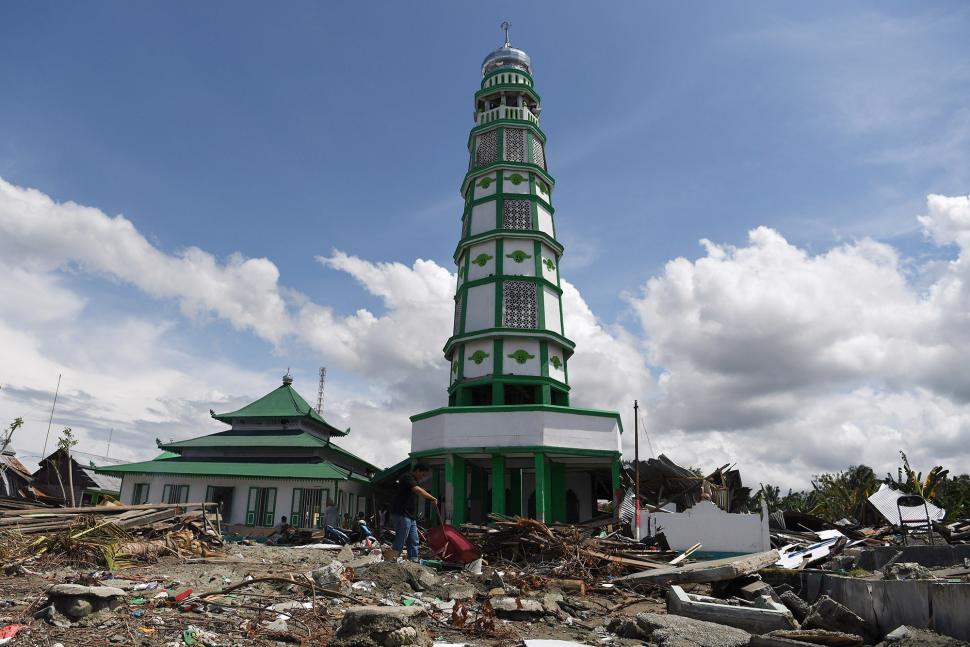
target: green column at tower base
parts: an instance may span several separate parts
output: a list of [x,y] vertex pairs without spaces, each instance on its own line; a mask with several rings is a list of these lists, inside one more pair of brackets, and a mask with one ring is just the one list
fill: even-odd
[[535,469],[535,489],[536,519],[546,523],[550,523],[552,519],[552,498],[551,473],[550,464],[543,452],[537,452],[534,457]]
[[551,512],[553,522],[566,522],[566,501],[565,464],[550,461],[549,465],[549,469]]
[[522,515],[522,469],[514,469],[510,471],[510,483],[511,505],[508,512],[513,515]]
[[451,524],[459,525],[465,522],[465,512],[467,503],[466,488],[466,465],[464,457],[456,454],[450,454],[447,458],[445,465],[445,480],[450,490],[448,499],[451,515]]
[[493,454],[491,457],[491,482],[492,494],[491,511],[497,514],[505,514],[506,493],[505,478],[505,457],[500,454]]

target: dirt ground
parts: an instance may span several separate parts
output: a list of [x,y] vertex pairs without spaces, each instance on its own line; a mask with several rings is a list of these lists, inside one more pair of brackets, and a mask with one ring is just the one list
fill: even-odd
[[[425,590],[419,592],[403,570],[388,562],[340,569],[340,581],[329,585],[299,585],[280,581],[258,582],[200,602],[194,600],[206,592],[216,592],[251,578],[276,577],[311,582],[302,575],[332,564],[338,551],[325,549],[229,544],[226,557],[185,561],[170,557],[154,564],[120,568],[111,573],[48,564],[45,569],[0,578],[0,626],[19,623],[27,625],[9,645],[17,646],[174,645],[245,646],[252,645],[327,645],[334,635],[347,608],[364,605],[420,605],[428,612],[415,623],[425,628],[435,642],[481,645],[519,645],[523,639],[539,638],[571,640],[587,644],[639,644],[609,635],[604,628],[610,618],[650,611],[664,613],[663,599],[638,596],[618,590],[598,587],[585,595],[548,589],[508,565],[485,566],[480,576],[454,571],[435,572],[422,568]],[[47,589],[61,583],[100,584],[129,590],[120,605],[62,627],[34,615],[45,607]],[[485,601],[509,594],[514,598],[542,601],[544,610],[532,613],[499,611],[489,622]],[[172,597],[191,588],[192,594],[177,604]],[[495,586],[504,579],[505,593]],[[288,608],[267,608],[282,603]],[[68,624],[63,615],[58,624]]]

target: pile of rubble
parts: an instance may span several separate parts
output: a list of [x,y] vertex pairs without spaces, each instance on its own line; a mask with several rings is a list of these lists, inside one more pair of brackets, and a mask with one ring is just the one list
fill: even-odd
[[223,545],[219,516],[212,503],[187,504],[113,505],[72,508],[33,508],[0,510],[0,570],[8,574],[54,562],[111,569],[129,562],[155,561],[165,554],[180,557],[205,557],[218,554]]

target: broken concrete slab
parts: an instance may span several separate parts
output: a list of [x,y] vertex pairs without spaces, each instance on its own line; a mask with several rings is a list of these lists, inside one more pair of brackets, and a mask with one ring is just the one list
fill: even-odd
[[424,608],[416,606],[361,606],[351,608],[346,611],[334,638],[330,643],[333,647],[431,647],[432,640],[423,628],[415,625],[414,621],[425,614]]
[[614,582],[620,585],[635,588],[645,586],[660,586],[684,583],[706,583],[727,580],[760,570],[773,564],[780,558],[777,550],[770,551],[708,561],[692,563],[677,567],[668,567],[636,573],[618,578]]
[[714,623],[673,615],[665,615],[653,613],[642,613],[632,618],[617,618],[610,622],[607,630],[621,637],[649,641],[649,644],[659,647],[742,647],[747,645],[751,635],[742,630]]
[[771,632],[765,637],[797,641],[798,644],[823,645],[829,647],[861,647],[865,642],[861,636],[839,632],[815,629],[808,630],[804,629],[780,630]]
[[792,614],[785,606],[773,601],[767,596],[762,596],[755,601],[755,606],[745,606],[711,597],[686,593],[680,586],[672,585],[667,594],[667,612],[672,614],[734,627],[751,633],[760,634],[779,629],[792,629],[798,626]]
[[752,636],[747,647],[816,647],[815,644],[783,637],[771,635],[764,635],[760,636]]
[[125,591],[119,588],[102,586],[86,586],[75,584],[59,584],[50,588],[47,593],[49,602],[56,611],[73,620],[77,620],[106,609],[111,610],[119,606],[126,595]]
[[498,617],[509,619],[526,619],[544,615],[546,611],[541,601],[529,598],[523,598],[507,596],[493,598],[490,600],[492,607]]
[[362,556],[350,560],[346,562],[345,566],[354,569],[360,569],[373,564],[378,563],[383,561],[383,556],[379,553],[369,553]]
[[923,580],[936,579],[929,569],[915,562],[894,562],[887,565],[882,571],[884,578],[888,580]]
[[879,643],[878,647],[959,647],[968,645],[965,641],[939,634],[933,631],[906,626],[901,626],[885,636],[884,642]]
[[822,595],[810,608],[808,615],[802,625],[802,629],[819,629],[839,632],[861,636],[866,639],[872,641],[876,638],[875,628],[867,624],[863,619],[848,608],[826,595]]
[[795,619],[800,623],[804,621],[807,616],[809,611],[809,604],[792,591],[789,590],[784,592],[779,596],[781,601],[792,613]]

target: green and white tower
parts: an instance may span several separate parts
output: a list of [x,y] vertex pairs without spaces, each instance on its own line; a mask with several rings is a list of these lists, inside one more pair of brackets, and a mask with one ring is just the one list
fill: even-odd
[[610,499],[618,481],[621,425],[618,413],[570,407],[569,361],[575,347],[564,329],[560,267],[564,247],[557,241],[553,202],[555,181],[547,170],[546,137],[540,127],[540,97],[534,88],[530,56],[509,43],[507,22],[505,44],[484,58],[480,88],[474,95],[474,125],[468,137],[469,165],[460,189],[464,202],[460,239],[453,255],[458,268],[453,332],[443,350],[451,368],[447,407],[412,416],[412,457],[420,457],[440,467],[434,485],[443,496],[452,522],[481,521],[489,511],[529,515],[548,521],[576,520],[592,515],[597,500]]

